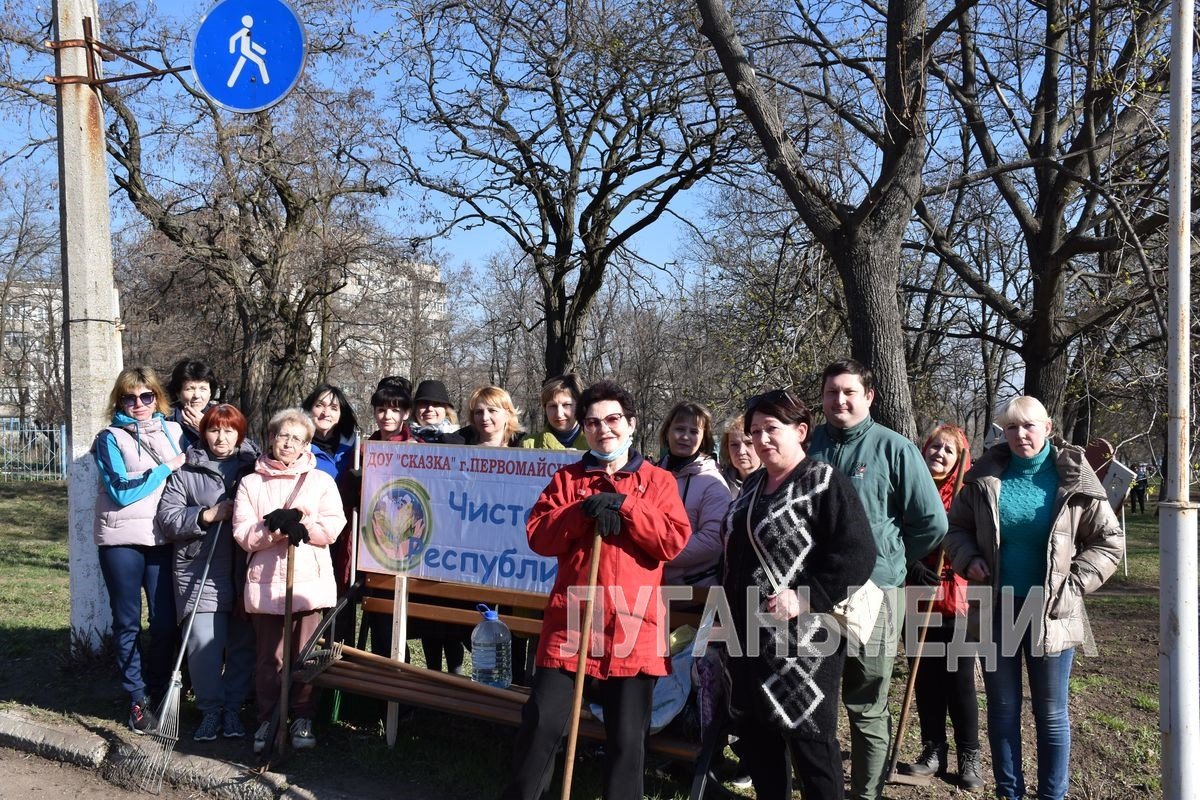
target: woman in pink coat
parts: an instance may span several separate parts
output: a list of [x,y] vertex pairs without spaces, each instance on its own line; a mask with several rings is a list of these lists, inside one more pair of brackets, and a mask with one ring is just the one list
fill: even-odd
[[678,402],[668,413],[660,432],[659,441],[666,454],[658,464],[676,478],[678,490],[690,522],[691,536],[685,550],[669,562],[664,569],[663,584],[670,585],[713,586],[719,583],[720,574],[719,567],[724,548],[722,524],[732,499],[732,495],[716,461],[712,417],[707,408],[695,402]]
[[[292,658],[319,627],[322,610],[335,606],[337,593],[329,545],[335,541],[347,522],[334,478],[318,469],[309,445],[314,435],[314,424],[301,409],[287,409],[276,414],[268,424],[268,453],[258,458],[254,472],[242,480],[236,497],[233,520],[235,541],[249,554],[244,602],[256,633],[256,707],[259,724],[254,739],[254,752],[263,752],[279,693],[283,658],[283,622],[289,545],[295,545],[292,616]],[[316,701],[312,686],[297,683],[291,695],[293,721],[290,730],[294,749],[315,747],[311,724]],[[281,724],[287,721],[287,709],[281,712]]]

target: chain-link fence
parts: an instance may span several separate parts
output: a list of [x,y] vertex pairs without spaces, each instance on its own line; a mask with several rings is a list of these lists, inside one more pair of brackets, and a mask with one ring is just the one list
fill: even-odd
[[0,481],[27,481],[64,480],[66,475],[67,455],[66,427],[62,426],[39,428],[23,426],[16,419],[0,419]]

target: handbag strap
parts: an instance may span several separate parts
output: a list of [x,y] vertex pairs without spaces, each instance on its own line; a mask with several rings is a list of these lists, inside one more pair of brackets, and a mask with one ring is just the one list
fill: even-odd
[[754,534],[751,520],[753,511],[758,501],[760,483],[754,486],[750,496],[746,514],[746,527],[747,537],[750,542],[751,547],[774,590],[775,594],[781,594],[784,590],[781,579],[777,578],[767,564],[759,542]]
[[282,507],[286,509],[291,507],[292,503],[296,500],[297,496],[307,477],[308,472],[301,473],[292,490]]

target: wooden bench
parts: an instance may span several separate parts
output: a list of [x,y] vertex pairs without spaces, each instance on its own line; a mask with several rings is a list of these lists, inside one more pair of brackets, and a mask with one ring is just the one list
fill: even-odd
[[[312,684],[504,724],[520,725],[520,709],[529,696],[529,688],[515,685],[505,689],[483,686],[463,677],[423,668],[347,648],[344,652],[354,668],[310,664],[306,672],[301,664],[300,678]],[[438,601],[464,601],[499,606],[499,616],[514,634],[539,635],[547,597],[539,594],[484,586],[464,585],[410,578],[408,582],[407,618],[471,627],[478,623],[481,614],[472,609],[442,605]],[[393,615],[396,580],[392,575],[365,574],[363,611]],[[648,748],[676,760],[695,763],[701,751],[701,744],[660,732],[649,737]],[[670,611],[670,626],[692,625],[698,629],[706,590],[695,589],[695,599],[686,605],[673,604]],[[580,735],[599,740],[605,739],[604,726],[584,708],[580,726]],[[326,660],[332,659],[331,650],[317,650],[315,640],[305,647],[305,653],[326,653]]]

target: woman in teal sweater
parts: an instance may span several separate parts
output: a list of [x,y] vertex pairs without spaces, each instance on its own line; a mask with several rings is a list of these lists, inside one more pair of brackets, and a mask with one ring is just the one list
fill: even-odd
[[965,477],[962,490],[952,504],[944,547],[955,571],[974,583],[990,583],[993,598],[989,641],[985,624],[983,634],[988,731],[998,798],[1023,798],[1025,790],[1021,751],[1022,660],[1028,677],[1036,729],[1039,800],[1063,800],[1069,783],[1070,724],[1067,712],[1067,691],[1075,646],[1085,641],[1087,630],[1082,597],[1100,586],[1113,572],[1124,550],[1124,536],[1100,483],[1080,448],[1050,438],[1052,424],[1044,406],[1032,397],[1016,397],[997,420],[1004,428],[1006,442],[989,449]]

